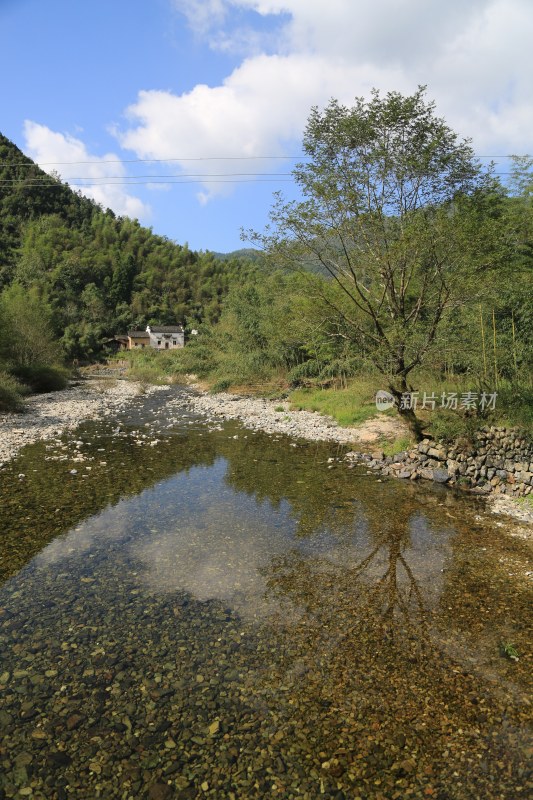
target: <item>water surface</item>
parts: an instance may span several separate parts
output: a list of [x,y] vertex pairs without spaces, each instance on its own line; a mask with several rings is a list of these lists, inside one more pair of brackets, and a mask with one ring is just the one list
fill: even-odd
[[[1,475],[2,525],[0,608],[0,797],[71,798],[388,798],[526,798],[530,756],[530,595],[525,574],[526,543],[486,515],[480,503],[440,487],[429,488],[376,477],[327,459],[343,454],[334,447],[254,434],[234,424],[214,427],[178,408],[170,416],[163,397],[142,399],[115,424],[85,424],[71,437],[53,445],[33,444]],[[517,663],[501,656],[501,642],[513,643],[521,656]]]

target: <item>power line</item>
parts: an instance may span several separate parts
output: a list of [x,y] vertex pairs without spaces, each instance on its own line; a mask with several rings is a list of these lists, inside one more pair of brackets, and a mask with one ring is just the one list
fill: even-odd
[[[151,175],[113,175],[91,176],[77,176],[64,179],[69,182],[74,181],[120,180],[125,181],[137,179],[176,179],[181,177],[186,178],[204,179],[219,178],[248,177],[292,177],[292,173],[247,173],[189,173],[182,176],[178,175],[167,175],[163,174]],[[4,179],[0,179],[0,183],[17,183],[22,180],[19,178],[8,178]]]
[[[99,159],[76,161],[62,161],[36,162],[0,162],[0,166],[16,166],[31,167],[36,165],[44,166],[84,165],[107,164],[160,163],[183,162],[222,161],[276,160],[304,160],[312,158],[304,154],[299,155],[269,155],[247,156],[214,156],[184,157],[121,159]],[[522,158],[531,158],[531,154],[508,154],[506,155],[474,155],[478,159],[499,159]]]
[[[122,186],[145,185],[172,185],[202,183],[198,178],[190,180],[188,178],[180,179],[175,180],[153,181],[110,181],[77,183],[68,182],[68,186],[83,188],[93,188],[101,186]],[[250,180],[243,178],[231,178],[227,180],[221,179],[209,179],[208,183],[256,183],[260,182],[273,183],[293,182],[292,179],[258,178],[253,178]],[[27,182],[21,181],[16,184],[22,188],[65,188],[66,183],[59,182],[55,183],[37,182]],[[14,182],[8,181],[5,182],[0,180],[0,185],[7,183],[12,186]]]
[[158,163],[212,161],[237,161],[260,160],[297,160],[310,158],[310,156],[303,155],[295,156],[284,155],[274,156],[263,155],[259,156],[218,156],[182,158],[176,157],[161,159],[98,159],[82,161],[67,161],[35,162],[0,162],[0,166],[22,166],[29,167],[37,165],[37,166],[86,165],[117,163],[123,164],[142,163]]
[[[0,186],[18,186],[24,188],[49,188],[71,186],[82,188],[89,188],[101,186],[163,185],[171,185],[201,183],[225,183],[294,182],[294,177],[289,173],[230,173],[226,174],[207,174],[176,176],[108,176],[85,178],[80,177],[70,178],[56,182],[47,182],[45,178],[39,180],[33,179],[26,181],[22,179],[0,179]],[[498,172],[499,177],[508,176],[514,173],[508,172]]]

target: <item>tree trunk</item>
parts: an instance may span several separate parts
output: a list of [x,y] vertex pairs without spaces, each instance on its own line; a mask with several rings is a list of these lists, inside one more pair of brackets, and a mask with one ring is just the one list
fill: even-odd
[[400,415],[407,423],[412,434],[417,442],[421,441],[425,437],[423,432],[424,428],[420,420],[412,409],[402,409],[398,409]]
[[401,400],[403,395],[410,394],[411,390],[407,383],[406,377],[402,376],[399,383],[399,387],[392,384],[389,385],[389,389],[396,401],[397,409],[402,419],[404,419],[408,426],[410,431],[417,442],[421,441],[424,437],[424,426],[420,419],[416,416],[414,409],[410,408],[402,408]]

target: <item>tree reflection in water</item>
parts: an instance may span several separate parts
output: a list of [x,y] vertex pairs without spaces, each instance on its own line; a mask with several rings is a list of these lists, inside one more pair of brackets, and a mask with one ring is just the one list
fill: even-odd
[[[421,544],[428,544],[429,523],[426,517],[412,512],[409,497],[401,506],[389,511],[383,507],[379,515],[358,504],[359,512],[352,521],[352,537],[332,545],[319,556],[310,556],[298,547],[272,561],[267,580],[268,591],[277,598],[283,608],[289,598],[294,605],[305,610],[305,625],[320,639],[331,660],[335,659],[334,653],[351,645],[357,650],[404,643],[410,653],[414,647],[427,647],[429,642],[428,621],[429,606],[442,582],[442,565],[444,561],[442,549],[433,547],[430,552],[421,549]],[[338,534],[345,524],[345,520],[336,520],[340,523]]]

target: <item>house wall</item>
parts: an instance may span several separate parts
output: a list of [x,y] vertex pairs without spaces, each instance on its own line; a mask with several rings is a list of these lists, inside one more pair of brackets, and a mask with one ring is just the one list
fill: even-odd
[[144,337],[128,337],[128,349],[135,349],[139,348],[140,349],[145,348],[150,346],[150,340],[148,336]]
[[[169,334],[165,334],[153,332],[150,332],[150,346],[156,349],[175,349],[184,347],[184,333],[180,332]],[[166,343],[168,343],[168,348],[166,347]]]

